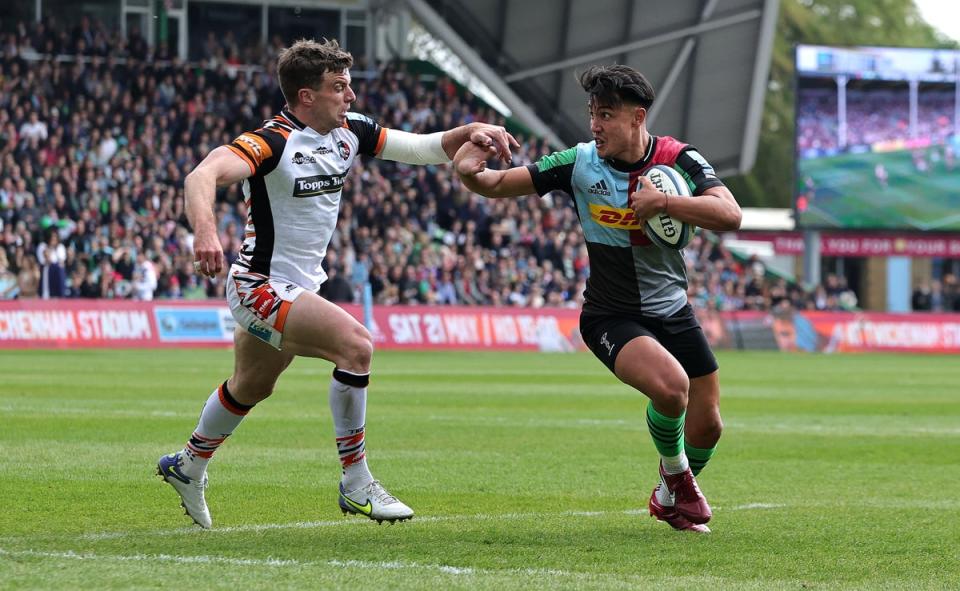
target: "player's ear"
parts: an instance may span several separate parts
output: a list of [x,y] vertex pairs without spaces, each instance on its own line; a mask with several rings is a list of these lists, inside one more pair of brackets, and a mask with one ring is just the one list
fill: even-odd
[[640,106],[636,106],[634,113],[634,121],[638,126],[642,126],[645,122],[647,114],[646,108]]
[[299,103],[305,106],[310,106],[313,102],[313,91],[308,88],[300,88],[297,94]]

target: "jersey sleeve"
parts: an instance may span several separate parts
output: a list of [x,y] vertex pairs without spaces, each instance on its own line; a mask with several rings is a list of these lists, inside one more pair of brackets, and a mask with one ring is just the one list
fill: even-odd
[[678,155],[676,161],[676,166],[682,171],[684,175],[694,186],[693,195],[701,195],[705,191],[710,188],[718,186],[724,186],[723,182],[717,177],[714,169],[700,153],[692,146],[686,146]]
[[552,191],[561,190],[573,196],[572,177],[577,151],[575,147],[547,155],[543,157],[535,163],[527,166],[537,193],[542,196]]
[[243,133],[226,146],[247,163],[251,171],[251,176],[267,174],[275,168],[283,152],[287,135],[278,130],[262,128],[255,131]]
[[344,126],[357,136],[359,142],[358,153],[369,156],[377,156],[382,151],[386,138],[387,129],[381,126],[372,119],[364,115],[353,113],[348,113],[346,122]]

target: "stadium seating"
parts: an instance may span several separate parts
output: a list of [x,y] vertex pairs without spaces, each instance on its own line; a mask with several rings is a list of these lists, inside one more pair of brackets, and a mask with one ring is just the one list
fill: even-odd
[[[0,251],[0,297],[179,298],[222,298],[223,280],[200,278],[192,270],[192,239],[183,210],[183,178],[211,149],[256,126],[283,104],[274,75],[277,41],[261,54],[262,68],[236,67],[237,48],[211,46],[203,64],[187,64],[152,54],[139,37],[125,39],[94,21],[83,31],[54,30],[44,24],[20,25],[0,43]],[[340,221],[325,264],[336,271],[321,293],[337,301],[356,301],[368,281],[376,302],[387,304],[475,304],[505,306],[579,306],[589,268],[578,220],[568,198],[558,195],[510,200],[486,200],[462,189],[449,167],[417,167],[373,160],[357,163],[347,183]],[[429,79],[410,73],[403,63],[385,63],[373,69],[374,76],[355,75],[356,111],[370,114],[386,126],[429,133],[472,121],[504,122],[496,112],[445,78]],[[698,235],[687,250],[691,301],[698,307],[721,309],[766,309],[772,306],[840,307],[840,302],[768,278],[759,267],[738,262],[717,242]],[[237,256],[246,212],[237,186],[220,191],[217,204],[218,224],[228,261]],[[531,163],[548,151],[540,139],[522,137],[515,163]],[[372,70],[359,62],[357,74]]]

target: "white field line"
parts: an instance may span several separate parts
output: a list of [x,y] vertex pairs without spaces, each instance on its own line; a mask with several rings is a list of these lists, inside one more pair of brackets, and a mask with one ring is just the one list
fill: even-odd
[[[76,537],[83,540],[91,541],[115,539],[130,537],[160,537],[195,534],[206,535],[244,533],[254,533],[266,531],[308,529],[345,526],[368,525],[368,520],[356,518],[345,518],[336,520],[266,524],[255,524],[238,526],[218,527],[208,530],[192,527],[140,532],[107,532],[82,534]],[[535,519],[547,517],[600,517],[620,515],[647,515],[647,509],[632,509],[620,511],[569,511],[553,513],[545,512],[432,516],[415,517],[411,523],[457,522]],[[733,511],[759,509],[775,509],[787,507],[782,504],[751,503],[732,507],[725,509]],[[715,507],[716,510],[725,510],[721,507]]]
[[[99,554],[88,552],[63,551],[59,552],[29,550],[11,551],[0,548],[0,556],[15,558],[34,557],[85,561],[154,562],[188,564],[210,564],[232,566],[272,567],[307,566],[349,567],[364,569],[391,570],[400,569],[423,570],[432,570],[455,575],[469,575],[476,572],[474,568],[395,561],[332,560],[318,561],[307,561],[292,559],[267,558],[263,559],[249,558],[234,558],[218,556],[198,555],[141,554],[125,555]],[[549,571],[562,576],[572,574],[564,571]],[[528,571],[535,572],[535,568]],[[488,571],[494,573],[500,571]]]
[[[894,423],[877,425],[869,422],[862,424],[821,424],[753,422],[731,420],[725,423],[729,432],[766,434],[828,435],[842,437],[925,437],[934,436],[953,437],[960,436],[960,427],[944,426],[913,426]],[[642,421],[623,419],[537,419],[517,420],[504,417],[484,417],[449,415],[431,415],[425,418],[432,423],[441,423],[449,425],[469,424],[473,426],[490,426],[506,428],[545,428],[594,429],[599,427],[630,432],[648,432],[647,426]],[[0,411],[32,416],[88,416],[140,418],[144,419],[167,418],[195,418],[196,412],[178,412],[162,410],[145,411],[74,407],[68,408],[54,408],[22,405],[0,405]],[[317,412],[282,417],[286,421],[315,421],[326,420],[324,414]]]
[[[247,567],[311,567],[347,567],[363,569],[389,570],[402,569],[435,571],[455,575],[471,575],[478,571],[472,568],[394,561],[327,560],[323,561],[306,561],[291,559],[274,559],[236,558],[202,555],[191,556],[187,555],[152,554],[114,555],[86,552],[80,553],[71,551],[59,552],[37,551],[33,550],[11,551],[0,548],[0,556],[15,558],[34,557],[86,561],[147,562],[189,564],[208,564]],[[568,573],[564,571],[552,571],[558,575],[563,576],[578,573]],[[500,571],[488,571],[494,573]]]
[[61,551],[11,550],[0,548],[0,555],[13,558],[31,557],[56,558],[78,560],[150,561],[162,561],[182,563],[203,563],[222,564],[234,566],[288,566],[305,564],[299,560],[278,559],[244,559],[210,556],[181,556],[162,554],[106,555],[100,555],[88,552]]
[[[319,561],[273,558],[238,558],[203,555],[138,554],[100,554],[92,552],[21,550],[8,550],[0,547],[0,558],[38,558],[99,562],[132,562],[170,564],[204,564],[237,567],[261,567],[274,568],[297,567],[328,567],[379,570],[407,570],[417,572],[431,572],[463,577],[482,576],[515,575],[590,580],[616,578],[619,587],[627,583],[623,576],[603,573],[587,573],[557,569],[490,569],[400,561],[327,560]],[[85,539],[107,539],[111,537],[162,535],[195,532],[204,534],[219,533],[251,532],[268,530],[299,529],[367,522],[357,519],[344,520],[243,526],[207,530],[185,529],[123,534],[116,536],[105,534],[80,536]],[[611,515],[635,515],[648,513],[643,509],[620,511],[572,511],[557,513],[537,513],[460,516],[442,516],[418,518],[418,522],[426,522],[528,518],[549,515],[587,517]],[[726,510],[771,509],[786,507],[778,504],[752,503],[730,507]]]
[[[604,581],[614,588],[633,589],[644,578],[636,575],[607,573],[591,573],[558,569],[532,568],[513,568],[499,569],[462,567],[439,564],[426,564],[409,561],[384,561],[338,560],[307,561],[294,559],[256,558],[235,558],[205,555],[137,554],[124,555],[66,551],[8,550],[0,548],[0,558],[7,557],[15,559],[36,557],[40,558],[98,562],[131,562],[169,564],[192,564],[221,565],[235,567],[283,568],[288,567],[326,567],[392,571],[403,570],[424,573],[438,573],[463,577],[486,576],[516,576],[561,578],[588,581]],[[703,583],[702,577],[695,577],[696,582]]]

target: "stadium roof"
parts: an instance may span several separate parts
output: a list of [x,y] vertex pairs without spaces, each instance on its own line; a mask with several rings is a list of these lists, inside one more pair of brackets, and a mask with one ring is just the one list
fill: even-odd
[[651,81],[659,96],[650,114],[649,130],[658,135],[674,135],[699,147],[723,176],[747,171],[754,165],[778,5],[777,0],[672,0],[668,3],[638,0],[405,0],[413,15],[434,35],[444,40],[466,63],[473,63],[483,81],[500,95],[513,95],[514,100],[506,100],[519,119],[554,142],[567,146],[590,138],[584,96],[574,75],[592,63],[624,63],[640,69]]

